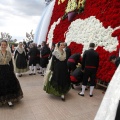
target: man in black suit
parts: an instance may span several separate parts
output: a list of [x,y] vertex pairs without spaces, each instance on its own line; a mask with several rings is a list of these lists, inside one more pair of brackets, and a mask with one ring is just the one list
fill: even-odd
[[82,64],[82,70],[84,73],[83,80],[82,89],[81,93],[77,93],[79,94],[77,95],[84,96],[84,92],[87,84],[88,82],[89,77],[90,79],[90,97],[94,96],[93,95],[93,92],[95,84],[95,80],[97,71],[99,64],[99,54],[94,50],[95,46],[95,45],[94,43],[90,43],[89,46],[89,50],[86,50],[83,55]]
[[40,53],[41,59],[40,57],[41,61],[40,59],[40,65],[42,68],[42,75],[40,76],[44,76],[44,75],[46,71],[46,69],[48,62],[48,58],[50,54],[50,49],[46,43],[46,41],[44,41],[42,42],[41,55]]
[[[37,59],[36,59],[38,54],[40,54],[40,52],[37,48],[35,44],[36,43],[31,43],[31,47],[28,53],[29,58],[29,62],[30,74],[28,75],[36,75],[36,69]],[[34,66],[33,68],[33,72],[32,69],[32,64]]]

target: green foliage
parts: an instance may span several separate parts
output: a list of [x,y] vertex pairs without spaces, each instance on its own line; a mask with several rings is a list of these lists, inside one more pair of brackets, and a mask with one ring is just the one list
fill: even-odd
[[18,43],[16,43],[12,41],[11,41],[9,42],[8,42],[10,46],[13,45],[16,47],[18,46]]

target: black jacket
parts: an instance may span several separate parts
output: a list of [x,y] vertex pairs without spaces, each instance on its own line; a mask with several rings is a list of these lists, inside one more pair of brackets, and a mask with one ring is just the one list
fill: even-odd
[[50,53],[50,48],[47,46],[45,46],[41,48],[41,55],[42,57],[46,55],[48,55],[48,58]]
[[33,49],[32,47],[28,53],[29,56],[33,58],[36,58],[39,53],[39,49],[38,51],[37,47],[33,47]]
[[66,54],[66,59],[68,59],[71,55],[71,49],[68,47],[65,48]]
[[99,54],[93,49],[88,49],[90,50],[86,50],[83,55],[82,64],[82,70],[84,70],[86,66],[96,67],[98,70],[99,62]]
[[68,58],[71,59],[73,59],[77,65],[78,62],[79,63],[81,63],[80,57],[82,56],[78,53],[76,53],[72,55]]

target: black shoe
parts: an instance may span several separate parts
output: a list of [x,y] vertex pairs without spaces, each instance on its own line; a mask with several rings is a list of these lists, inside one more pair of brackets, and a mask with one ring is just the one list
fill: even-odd
[[18,76],[21,77],[22,77],[22,73],[21,75]]
[[33,73],[33,75],[36,75],[36,73]]
[[42,74],[42,72],[38,72],[38,74]]
[[61,98],[62,101],[65,101],[65,98]]
[[29,75],[33,75],[31,72]]
[[91,97],[93,97],[93,95],[88,95]]
[[84,96],[84,94],[77,93],[79,94],[77,95]]
[[75,84],[75,86],[79,86],[81,84],[79,83],[77,84]]
[[14,106],[12,102],[8,103],[10,102],[7,103],[9,107],[13,107]]
[[44,76],[44,74],[41,74],[41,76]]

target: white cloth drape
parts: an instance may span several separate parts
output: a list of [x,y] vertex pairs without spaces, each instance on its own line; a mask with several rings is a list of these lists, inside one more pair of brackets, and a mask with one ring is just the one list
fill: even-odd
[[54,0],[47,6],[46,7],[42,15],[37,29],[35,33],[34,42],[38,44],[41,44],[43,40],[44,42],[46,40],[46,36],[48,31],[48,29],[50,22],[52,14],[53,8],[54,8],[55,0]]
[[103,99],[99,109],[94,120],[114,120],[116,115],[117,108],[120,98],[120,65],[119,65],[110,83],[109,84],[109,85]]

